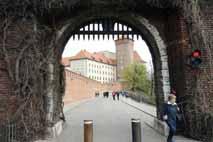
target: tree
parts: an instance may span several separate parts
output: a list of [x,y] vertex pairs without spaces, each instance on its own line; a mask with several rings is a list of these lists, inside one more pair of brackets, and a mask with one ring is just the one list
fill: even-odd
[[122,78],[125,82],[127,85],[128,89],[130,89],[132,91],[142,91],[147,94],[149,94],[151,86],[151,82],[148,78],[147,70],[146,69],[145,65],[138,63],[134,63],[132,64],[131,64],[125,68],[124,69],[122,73]]

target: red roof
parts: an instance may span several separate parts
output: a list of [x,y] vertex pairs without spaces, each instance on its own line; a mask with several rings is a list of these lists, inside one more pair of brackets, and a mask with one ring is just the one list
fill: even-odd
[[62,58],[61,63],[61,64],[65,66],[69,66],[70,65],[70,61],[71,57],[64,57],[66,58]]
[[81,50],[78,54],[70,58],[70,60],[86,59],[94,60],[95,61],[107,64],[116,65],[116,61],[110,58],[107,58],[104,54],[100,53],[96,53],[95,51],[95,53],[91,53],[85,50]]
[[[63,58],[62,60],[62,64],[65,66],[69,66],[69,61],[72,60],[87,59],[88,59],[99,62],[112,65],[116,65],[116,60],[114,59],[109,58],[104,55],[104,54],[99,52],[97,53],[98,52],[91,53],[85,50],[82,50],[74,56],[72,57]],[[138,53],[135,50],[134,52],[134,61],[142,63],[146,63],[146,62],[142,60]]]
[[134,60],[135,61],[141,63],[147,63],[143,60],[142,60],[138,53],[135,51],[134,52],[134,58],[133,56]]

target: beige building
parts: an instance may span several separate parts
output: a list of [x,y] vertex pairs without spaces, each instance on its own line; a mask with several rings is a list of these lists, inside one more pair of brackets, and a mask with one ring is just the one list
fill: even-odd
[[124,39],[122,40],[117,40],[115,41],[116,47],[116,53],[111,52],[107,51],[103,51],[96,53],[91,53],[85,50],[80,51],[79,53],[72,57],[64,58],[63,58],[62,62],[65,67],[71,69],[71,72],[72,71],[81,75],[100,82],[103,83],[112,83],[118,80],[120,80],[123,69],[130,64],[134,62],[145,63],[138,54],[133,48],[134,44],[134,40]]
[[115,60],[108,58],[102,54],[100,53],[90,53],[85,50],[82,50],[75,56],[70,59],[70,65],[69,67],[71,70],[72,71],[89,78],[100,82],[103,83],[112,83],[116,81],[116,67]]

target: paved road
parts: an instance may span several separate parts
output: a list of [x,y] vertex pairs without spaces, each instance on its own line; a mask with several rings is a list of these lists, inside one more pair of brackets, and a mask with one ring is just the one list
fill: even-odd
[[[165,138],[143,123],[152,119],[142,112],[120,101],[114,101],[111,99],[97,98],[87,102],[66,112],[67,123],[65,124],[65,128],[61,135],[54,142],[83,142],[83,122],[85,119],[94,120],[94,142],[132,142],[131,131],[131,118],[140,118],[142,123],[142,142],[164,142]],[[176,142],[182,142],[181,140]]]

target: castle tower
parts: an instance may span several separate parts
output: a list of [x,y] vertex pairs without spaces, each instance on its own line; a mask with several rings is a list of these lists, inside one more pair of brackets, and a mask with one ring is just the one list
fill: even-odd
[[134,59],[134,51],[133,47],[134,45],[134,41],[129,39],[120,39],[115,41],[116,47],[116,51],[117,67],[117,80],[119,81],[121,79],[121,75],[124,68],[130,64],[133,63]]

